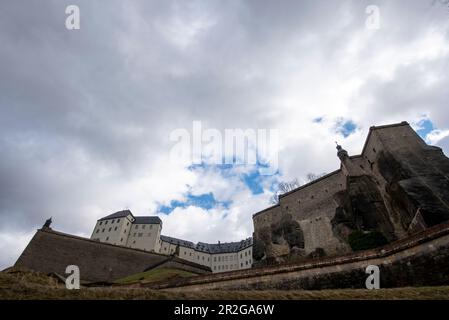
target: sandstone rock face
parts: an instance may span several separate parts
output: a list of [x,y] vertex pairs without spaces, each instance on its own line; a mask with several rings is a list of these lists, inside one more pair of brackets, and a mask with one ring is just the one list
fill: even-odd
[[449,160],[438,147],[428,146],[413,130],[406,122],[398,124],[371,128],[361,155],[355,156],[348,156],[347,152],[339,146],[338,153],[341,163],[340,169],[280,197],[279,204],[253,215],[255,248],[254,253],[255,265],[264,265],[326,255],[330,256],[347,253],[353,250],[348,240],[351,234],[379,235],[388,242],[400,239],[449,220]]

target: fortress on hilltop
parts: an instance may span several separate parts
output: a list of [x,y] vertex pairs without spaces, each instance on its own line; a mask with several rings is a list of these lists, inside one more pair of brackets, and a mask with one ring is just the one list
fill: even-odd
[[190,272],[197,276],[186,279],[174,279],[148,286],[173,290],[194,290],[217,289],[233,290],[355,288],[364,286],[366,278],[365,268],[369,265],[378,265],[382,273],[381,287],[449,285],[449,160],[439,147],[427,145],[406,122],[396,124],[371,127],[361,154],[350,156],[342,146],[337,145],[337,156],[341,163],[339,169],[280,196],[278,204],[253,214],[254,236],[238,242],[220,243],[195,243],[162,235],[162,222],[158,216],[137,217],[127,209],[98,219],[90,239],[78,237],[52,230],[50,218],[37,232],[14,266],[49,273],[64,274],[66,266],[73,264],[80,267],[83,281],[109,282],[134,274],[158,268],[173,268]]
[[318,179],[280,196],[278,204],[253,215],[254,233],[254,242],[253,255],[256,266],[323,256],[332,256],[380,246],[449,220],[449,160],[439,147],[427,145],[406,122],[390,125],[371,127],[361,154],[352,156],[341,146],[337,144],[337,155],[341,162],[340,168]]

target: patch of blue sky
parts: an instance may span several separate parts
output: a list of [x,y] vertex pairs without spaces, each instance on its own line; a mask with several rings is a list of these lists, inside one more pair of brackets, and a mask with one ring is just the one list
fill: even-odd
[[[235,170],[242,165],[230,164],[209,164],[204,162],[200,164],[193,164],[188,167],[188,170],[192,171],[217,170],[224,179],[238,178],[250,190],[253,195],[257,195],[264,192],[264,185],[267,179],[273,180],[272,176],[265,176],[260,174],[260,168],[268,168],[269,164],[258,163],[255,165],[247,165],[248,170]],[[227,209],[231,206],[232,202],[231,200],[225,201],[217,201],[214,196],[212,191],[201,195],[193,195],[188,192],[185,196],[185,200],[181,201],[177,200],[172,200],[169,205],[160,205],[157,210],[165,214],[169,214],[177,208],[185,208],[189,206],[196,206],[208,210],[213,208],[220,207]],[[279,175],[279,171],[275,171],[275,175]],[[273,183],[273,189],[275,187]]]
[[198,195],[187,194],[185,201],[173,200],[170,203],[170,205],[159,205],[158,211],[166,214],[170,213],[177,208],[185,208],[191,206],[199,207],[208,210],[220,206],[225,207],[223,208],[228,209],[232,201],[217,201],[214,196],[212,192],[204,194]]
[[345,138],[346,138],[352,134],[353,133],[354,133],[357,128],[357,127],[356,123],[351,120],[338,120],[335,127],[336,132],[340,134]]
[[253,195],[260,194],[264,192],[263,183],[263,177],[265,176],[261,176],[258,170],[254,170],[254,171],[242,175],[241,179],[245,184],[251,191]]
[[434,125],[431,120],[427,119],[421,119],[417,124],[419,128],[415,131],[422,137],[420,138],[426,139],[426,136],[435,129]]

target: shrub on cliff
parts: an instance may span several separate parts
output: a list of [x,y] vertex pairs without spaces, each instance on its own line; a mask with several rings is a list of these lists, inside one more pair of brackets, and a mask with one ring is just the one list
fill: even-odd
[[354,231],[349,235],[348,240],[349,244],[354,251],[358,251],[363,250],[370,249],[382,246],[387,244],[388,242],[387,240],[381,232],[375,231],[366,232],[360,231]]

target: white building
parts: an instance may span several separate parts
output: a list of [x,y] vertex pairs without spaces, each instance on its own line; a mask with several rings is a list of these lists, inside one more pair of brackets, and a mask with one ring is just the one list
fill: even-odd
[[210,267],[213,272],[221,272],[232,271],[251,268],[253,260],[252,259],[252,238],[248,238],[244,240],[237,242],[221,243],[211,244],[200,242],[197,244],[187,241],[161,235],[160,238],[160,252],[164,254],[174,254],[178,250],[177,255],[183,259]]
[[150,251],[159,252],[160,248],[160,243],[159,239],[162,228],[162,222],[159,217],[154,216],[142,217],[134,217],[130,210],[123,210],[102,218],[98,220],[92,234],[91,239],[102,242]]
[[160,218],[156,216],[136,217],[128,210],[123,210],[102,218],[98,220],[92,234],[91,239],[112,244],[150,251],[157,252],[168,255],[175,255],[186,260],[210,267],[213,272],[221,272],[232,271],[251,268],[252,262],[252,237],[238,242],[209,244],[200,242],[197,245],[192,242],[161,235],[162,225]]

